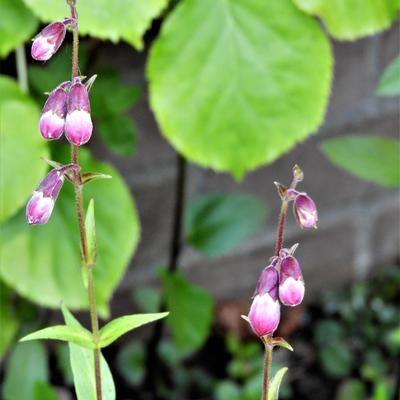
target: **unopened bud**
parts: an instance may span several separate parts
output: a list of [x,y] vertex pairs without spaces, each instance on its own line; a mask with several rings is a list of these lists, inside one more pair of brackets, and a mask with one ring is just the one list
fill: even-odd
[[51,92],[43,108],[39,123],[39,128],[42,136],[47,140],[59,139],[64,131],[65,119],[67,108],[67,95],[66,91],[70,83],[71,82],[64,82]]
[[45,27],[33,40],[31,51],[32,58],[41,61],[46,61],[50,59],[58,50],[62,43],[65,37],[66,31],[66,23],[59,21],[57,21]]
[[279,275],[277,270],[272,266],[268,266],[263,271],[258,282],[254,299],[249,312],[248,319],[255,334],[261,337],[272,334],[276,329],[280,320],[280,307],[278,299],[278,279]]
[[303,228],[307,228],[316,227],[318,219],[317,209],[315,204],[313,200],[305,193],[300,193],[295,197],[293,208],[295,217],[299,225]]
[[52,213],[55,203],[64,181],[64,173],[59,169],[52,169],[49,173],[40,183],[37,189],[33,192],[32,196],[27,205],[26,210],[26,219],[29,224],[43,224],[47,223]]
[[65,128],[65,134],[69,142],[74,145],[79,146],[88,142],[92,134],[93,126],[90,113],[90,106],[88,92],[86,86],[81,82],[79,78],[75,78],[70,90],[67,103],[67,114]]
[[305,288],[304,286],[304,282],[300,266],[298,262],[295,257],[290,255],[283,258],[281,262],[280,274],[279,291],[279,297],[281,301],[284,305],[291,306],[295,306],[301,303],[304,297]]

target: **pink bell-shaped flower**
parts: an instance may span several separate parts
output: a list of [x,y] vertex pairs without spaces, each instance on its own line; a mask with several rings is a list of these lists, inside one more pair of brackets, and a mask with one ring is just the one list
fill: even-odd
[[295,217],[299,225],[303,228],[307,228],[316,227],[318,219],[318,215],[316,206],[313,200],[305,193],[298,193],[294,200],[294,204],[293,209]]
[[66,31],[66,22],[57,21],[45,27],[33,40],[31,51],[32,58],[41,61],[47,61],[57,52],[61,45],[65,37]]
[[291,255],[288,255],[282,259],[281,263],[279,281],[279,296],[280,300],[284,305],[291,306],[295,306],[301,303],[304,297],[305,290],[304,281],[301,270],[300,266],[296,258]]

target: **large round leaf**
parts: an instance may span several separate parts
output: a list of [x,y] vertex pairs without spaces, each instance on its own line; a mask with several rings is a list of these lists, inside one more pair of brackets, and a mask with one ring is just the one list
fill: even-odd
[[4,57],[8,55],[9,52],[17,47],[27,40],[33,35],[38,23],[36,19],[30,11],[24,4],[22,0],[0,0],[0,13],[1,17],[0,22],[0,57]]
[[26,199],[44,174],[46,169],[45,164],[40,161],[40,157],[48,157],[48,150],[46,142],[42,139],[38,131],[39,111],[37,107],[19,88],[16,82],[11,79],[0,75],[0,202],[0,224],[16,212],[24,203]]
[[[77,7],[79,18],[79,30],[81,34],[88,34],[95,37],[103,39],[108,39],[115,42],[121,39],[125,40],[139,50],[143,48],[143,43],[142,36],[150,26],[153,19],[160,15],[160,14],[167,4],[168,0],[83,0],[77,2]],[[23,0],[42,21],[49,22],[61,19],[69,14],[69,9],[65,1],[43,0]]]
[[332,35],[338,39],[353,40],[360,37],[373,34],[389,27],[392,22],[397,18],[400,4],[397,0],[293,0],[296,5],[305,12],[321,17]]
[[[66,182],[62,190],[49,223],[43,226],[25,226],[24,215],[20,214],[3,226],[0,271],[1,278],[16,289],[18,293],[39,304],[51,307],[59,307],[61,301],[71,308],[87,308],[87,295],[83,286],[80,268],[79,245],[79,234],[72,185]],[[126,269],[139,238],[139,223],[134,204],[128,189],[118,172],[110,166],[93,160],[87,151],[80,149],[80,162],[85,171],[94,171],[112,175],[112,180],[98,180],[85,185],[84,196],[87,204],[90,198],[94,198],[95,204],[96,231],[98,256],[94,272],[97,298],[100,311],[105,315],[107,311],[107,304]],[[66,157],[60,156],[54,159],[67,161]]]
[[151,51],[148,72],[150,83],[151,104],[164,134],[176,149],[189,159],[203,166],[233,173],[237,177],[263,164],[271,162],[305,138],[318,127],[323,117],[327,102],[332,72],[332,58],[329,43],[317,22],[297,9],[290,0],[269,1],[249,0],[187,0],[180,3],[164,24],[163,28]]

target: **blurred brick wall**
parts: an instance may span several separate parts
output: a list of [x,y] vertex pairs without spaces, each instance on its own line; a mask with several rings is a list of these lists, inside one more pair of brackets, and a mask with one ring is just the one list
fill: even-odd
[[[219,300],[247,298],[252,294],[259,273],[273,252],[276,221],[280,204],[272,182],[276,180],[286,182],[290,178],[292,166],[297,162],[304,170],[306,178],[301,188],[311,194],[318,205],[320,216],[319,230],[299,230],[290,217],[286,236],[287,244],[300,243],[297,255],[302,265],[308,290],[307,299],[312,301],[324,288],[346,284],[352,280],[365,277],[373,267],[392,262],[399,256],[400,204],[398,190],[390,190],[359,180],[336,168],[321,153],[318,146],[327,138],[354,133],[399,136],[399,112],[397,100],[377,98],[374,94],[376,85],[384,69],[398,53],[400,46],[399,24],[390,30],[379,35],[354,42],[334,42],[335,72],[330,103],[325,122],[318,133],[272,164],[250,174],[238,185],[228,174],[219,174],[191,165],[188,171],[187,197],[208,193],[227,191],[243,191],[251,193],[264,200],[270,211],[268,220],[264,230],[228,255],[215,259],[207,259],[185,245],[181,260],[181,268],[192,281],[206,288]],[[112,156],[99,142],[95,143],[95,152],[99,158],[112,161],[123,173],[135,197],[142,225],[142,236],[137,253],[115,297],[115,306],[123,306],[129,299],[128,293],[137,286],[156,283],[154,267],[166,264],[171,232],[172,211],[176,173],[176,157],[173,150],[160,134],[145,95],[132,114],[138,126],[138,141],[135,155],[127,159]],[[123,46],[107,48],[102,56],[122,72],[124,80],[147,88],[144,76],[145,56]]]

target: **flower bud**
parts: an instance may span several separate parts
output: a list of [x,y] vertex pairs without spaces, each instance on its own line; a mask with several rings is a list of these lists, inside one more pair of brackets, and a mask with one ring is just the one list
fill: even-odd
[[62,170],[58,169],[52,169],[49,173],[40,183],[37,189],[33,192],[32,196],[27,205],[26,210],[26,217],[28,224],[44,224],[48,222],[54,207],[54,205],[64,181],[64,174]]
[[263,271],[258,281],[255,296],[252,303],[248,317],[251,326],[254,332],[260,337],[272,334],[276,329],[279,323],[280,317],[280,306],[278,300],[278,271],[272,266],[268,266]]
[[300,266],[298,262],[295,257],[290,255],[283,258],[281,262],[280,274],[279,291],[279,296],[280,300],[284,305],[291,306],[295,306],[301,303],[303,299],[305,290],[303,277],[301,271]]
[[65,119],[67,108],[67,95],[66,90],[71,82],[64,82],[51,92],[43,108],[39,123],[40,132],[44,139],[49,140],[59,139],[64,131]]
[[299,225],[303,228],[308,228],[315,227],[316,229],[316,224],[318,220],[317,209],[315,204],[313,200],[305,193],[300,193],[295,197],[293,209],[295,217]]
[[65,37],[66,31],[66,27],[64,22],[57,21],[45,27],[33,40],[31,51],[32,58],[41,61],[46,61],[50,59],[58,50],[62,43]]
[[93,126],[90,113],[90,106],[88,92],[86,86],[82,84],[79,78],[75,78],[70,90],[67,103],[67,114],[65,128],[65,133],[69,142],[74,145],[79,146],[88,142],[92,134]]

